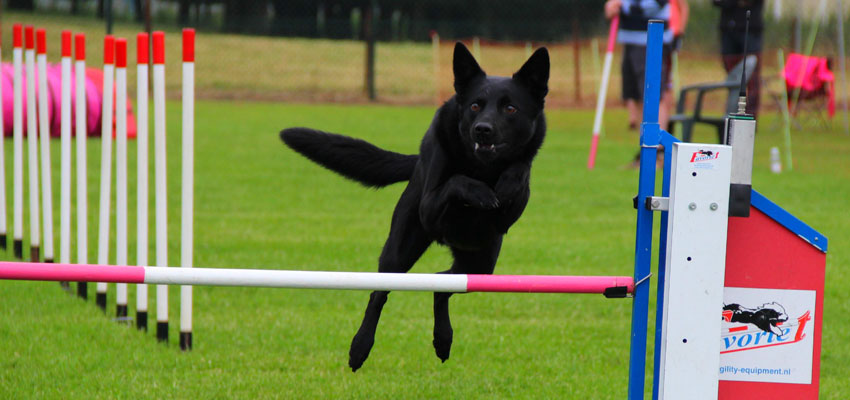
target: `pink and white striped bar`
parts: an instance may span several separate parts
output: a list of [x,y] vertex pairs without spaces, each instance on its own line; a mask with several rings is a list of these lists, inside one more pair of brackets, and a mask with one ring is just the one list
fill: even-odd
[[253,269],[173,268],[10,262],[0,262],[0,279],[8,280],[59,281],[97,281],[101,282],[207,286],[227,286],[359,290],[453,292],[515,292],[538,293],[582,293],[613,294],[617,298],[633,291],[634,286],[632,277],[614,276],[495,275],[425,274],[267,270]]

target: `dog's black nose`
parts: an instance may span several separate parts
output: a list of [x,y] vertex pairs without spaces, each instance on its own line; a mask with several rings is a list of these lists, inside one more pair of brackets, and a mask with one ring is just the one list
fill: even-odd
[[491,136],[493,132],[493,126],[489,123],[483,122],[479,122],[474,125],[473,130],[476,135],[482,138],[487,138]]

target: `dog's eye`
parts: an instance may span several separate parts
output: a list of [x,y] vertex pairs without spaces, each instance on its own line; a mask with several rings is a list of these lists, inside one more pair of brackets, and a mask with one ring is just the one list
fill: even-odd
[[480,105],[477,103],[472,103],[470,106],[470,110],[474,112],[476,112],[480,111]]
[[505,112],[508,114],[513,114],[517,112],[518,110],[515,106],[511,105],[507,105],[505,108]]

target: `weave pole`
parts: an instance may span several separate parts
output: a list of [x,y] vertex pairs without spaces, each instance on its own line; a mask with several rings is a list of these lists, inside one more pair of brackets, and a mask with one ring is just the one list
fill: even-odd
[[[53,223],[53,206],[50,147],[50,127],[48,105],[47,63],[46,44],[46,32],[43,28],[36,30],[38,82],[38,120],[41,168],[41,183],[43,218],[42,218],[44,237],[44,262],[54,262]],[[68,287],[67,283],[63,283],[63,287]]]
[[[159,31],[152,33],[153,49],[153,86],[154,108],[155,186],[156,242],[156,265],[163,268],[168,266],[167,217],[167,197],[166,186],[167,182],[166,159],[165,68],[164,32]],[[168,289],[167,285],[159,284],[156,291],[157,307],[157,340],[168,343]]]
[[[102,119],[101,138],[102,142],[101,153],[101,173],[99,205],[98,246],[97,263],[103,265],[108,264],[109,252],[110,210],[112,151],[113,102],[114,68],[114,38],[110,35],[106,35],[104,42],[103,89],[102,104]],[[96,288],[96,304],[105,311],[106,305],[107,283],[98,281]]]
[[22,69],[23,47],[23,33],[21,24],[14,24],[13,29],[13,153],[13,239],[14,256],[18,259],[23,259],[23,122]]
[[[115,43],[115,69],[116,101],[115,105],[116,113],[116,265],[128,265],[128,225],[127,154],[127,43],[125,38],[116,38]],[[116,317],[119,322],[127,321],[128,313],[128,289],[126,283],[117,283],[116,288]]]
[[[148,156],[148,77],[149,39],[147,33],[138,33],[137,38],[137,111],[137,225],[137,265],[148,265],[148,171],[149,167]],[[138,284],[136,290],[137,298],[136,311],[136,328],[147,332],[148,310],[148,289],[146,284]]]
[[27,142],[29,187],[30,245],[30,261],[38,262],[40,258],[39,195],[38,174],[38,135],[35,84],[36,80],[35,69],[35,45],[34,30],[32,26],[25,26],[25,52],[27,108]]
[[60,222],[59,263],[71,263],[71,257],[71,68],[72,36],[71,32],[66,30],[61,32],[61,58],[60,62],[61,74],[60,101]]
[[53,281],[60,280],[94,280],[106,282],[176,285],[318,289],[447,292],[581,293],[592,294],[606,294],[610,297],[624,297],[634,289],[633,278],[622,276],[488,275],[389,273],[357,272],[296,271],[252,269],[196,268],[168,268],[141,266],[117,266],[7,262],[0,262],[0,279],[9,280]]
[[[3,127],[3,131],[0,135],[0,249],[4,254],[8,251],[7,240],[7,214],[6,191],[5,157],[5,122],[3,116],[4,112],[0,112],[0,127]],[[0,110],[3,110],[3,100],[2,85],[0,85]]]
[[[77,156],[76,160],[77,174],[76,186],[77,192],[77,260],[78,264],[88,264],[88,235],[87,212],[88,208],[87,175],[87,153],[86,148],[87,140],[87,113],[85,64],[85,34],[76,34],[75,39],[75,96],[76,148]],[[87,281],[78,281],[77,293],[80,298],[87,299],[88,287]]]
[[592,140],[588,158],[587,169],[594,169],[599,138],[602,126],[602,122],[610,77],[610,73],[619,22],[619,17],[614,17],[611,22],[606,50],[600,87],[598,94],[592,136]]
[[[195,31],[187,28],[183,30],[183,66],[182,89],[182,153],[181,226],[181,268],[193,268],[193,240],[194,168],[194,53]],[[180,346],[181,350],[192,350],[192,286],[184,285],[181,288]]]

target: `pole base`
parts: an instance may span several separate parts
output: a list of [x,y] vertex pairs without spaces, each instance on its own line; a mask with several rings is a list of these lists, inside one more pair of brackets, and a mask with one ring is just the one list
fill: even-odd
[[127,305],[117,305],[116,308],[116,321],[120,323],[126,323],[128,319],[128,310]]
[[23,259],[23,243],[21,239],[14,239],[13,246],[14,257],[17,259]]
[[87,300],[87,282],[78,282],[77,285],[77,295],[84,300]]
[[157,340],[161,342],[167,343],[168,341],[168,322],[159,322],[158,320],[157,325]]
[[[59,283],[61,288],[66,291],[71,292],[70,282],[66,281],[60,281]],[[54,260],[52,259],[45,258],[44,263],[54,263]]]
[[186,351],[188,351],[192,349],[192,332],[180,332],[180,338],[179,336],[180,346],[181,350]]
[[106,293],[102,293],[98,292],[97,294],[96,292],[96,304],[99,308],[105,312],[106,308]]
[[37,246],[31,246],[30,251],[30,262],[32,262],[36,263],[40,261],[40,255],[39,246],[35,245]]
[[148,331],[148,327],[147,325],[148,319],[148,315],[146,311],[137,311],[136,318],[136,328],[139,330],[146,332]]

